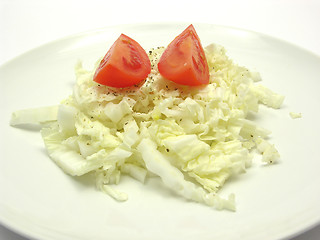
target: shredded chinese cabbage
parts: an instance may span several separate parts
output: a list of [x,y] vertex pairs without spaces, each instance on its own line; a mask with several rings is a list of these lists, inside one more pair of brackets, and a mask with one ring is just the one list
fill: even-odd
[[212,43],[205,50],[210,72],[210,85],[196,87],[189,87],[178,85],[163,78],[157,70],[157,63],[164,48],[152,49],[149,54],[152,65],[152,70],[145,82],[139,86],[121,89],[117,89],[100,85],[92,80],[95,69],[85,70],[80,62],[75,67],[77,81],[72,94],[57,106],[53,107],[16,111],[12,116],[11,125],[47,122],[41,131],[44,142],[49,155],[63,171],[73,176],[79,176],[93,171],[96,176],[96,184],[99,189],[119,201],[127,200],[127,194],[113,188],[113,185],[118,184],[123,173],[127,174],[143,183],[149,176],[159,176],[165,186],[185,198],[221,209],[235,210],[235,201],[233,193],[226,199],[219,196],[218,191],[231,176],[244,173],[251,164],[253,157],[252,151],[256,149],[261,152],[263,162],[274,163],[280,156],[275,147],[265,139],[271,133],[247,118],[249,112],[258,112],[260,103],[273,108],[280,108],[284,97],[257,83],[261,79],[260,75],[236,64],[227,56],[224,47]]

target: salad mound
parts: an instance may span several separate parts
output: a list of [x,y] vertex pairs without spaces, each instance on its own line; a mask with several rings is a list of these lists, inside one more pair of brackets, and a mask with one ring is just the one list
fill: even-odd
[[[17,112],[12,116],[12,125],[28,122],[46,122],[41,131],[42,136],[49,155],[66,173],[77,177],[91,172],[95,173],[97,187],[119,201],[127,200],[127,194],[116,189],[114,185],[118,184],[122,175],[127,174],[144,183],[148,177],[159,176],[164,184],[173,191],[188,199],[221,209],[235,210],[235,202],[233,193],[226,199],[219,196],[218,191],[231,176],[244,173],[253,160],[253,150],[258,150],[262,156],[262,161],[268,164],[274,163],[280,156],[275,147],[265,139],[271,132],[260,127],[247,118],[249,111],[258,112],[260,103],[276,109],[282,105],[284,97],[257,83],[261,80],[260,75],[236,64],[227,56],[224,47],[213,43],[204,49],[208,64],[210,75],[209,84],[193,87],[180,85],[166,79],[159,74],[157,64],[164,50],[163,46],[153,49],[148,52],[151,63],[151,72],[144,82],[134,86],[120,89],[101,85],[93,80],[95,70],[85,70],[80,62],[75,67],[77,81],[73,90],[73,94],[61,102],[60,106],[37,109],[37,115],[29,119],[29,115],[36,110]],[[52,116],[48,120],[42,116]]]

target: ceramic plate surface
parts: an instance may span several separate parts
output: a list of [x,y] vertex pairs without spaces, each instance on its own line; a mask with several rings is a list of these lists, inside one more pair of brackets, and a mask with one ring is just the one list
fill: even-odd
[[[288,238],[320,223],[320,165],[319,156],[320,142],[318,138],[320,131],[320,58],[298,47],[262,34],[218,26],[203,24],[194,24],[204,46],[213,42],[223,45],[227,50],[228,55],[237,63],[255,71],[259,71],[263,79],[262,84],[286,97],[283,107],[277,111],[261,107],[261,112],[256,118],[257,123],[273,132],[269,141],[275,144],[281,155],[279,163],[266,168],[260,161],[255,161],[252,167],[246,173],[227,183],[220,193],[223,197],[231,193],[236,193],[237,212],[218,211],[204,205],[187,201],[173,194],[163,186],[158,179],[151,179],[144,185],[128,177],[123,177],[118,188],[128,193],[129,200],[121,204],[95,189],[93,179],[89,176],[74,178],[67,175],[49,159],[46,153],[38,127],[14,128],[9,126],[10,114],[16,110],[57,104],[71,93],[75,81],[74,66],[81,59],[86,67],[91,68],[97,59],[104,55],[120,33],[124,33],[135,39],[146,49],[159,46],[166,46],[172,39],[186,28],[188,24],[170,23],[166,24],[147,24],[118,26],[69,37],[50,43],[30,51],[8,62],[0,67],[1,128],[0,161],[0,222],[6,226],[26,236],[42,239],[174,239],[269,239]],[[302,112],[302,119],[291,119],[288,112]]]

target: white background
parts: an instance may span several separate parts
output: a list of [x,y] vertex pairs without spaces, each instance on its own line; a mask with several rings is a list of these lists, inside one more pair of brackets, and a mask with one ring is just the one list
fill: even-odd
[[[130,23],[170,22],[175,21],[190,23],[209,23],[246,29],[271,35],[295,44],[315,53],[320,57],[320,0],[269,0],[265,1],[243,0],[239,1],[233,0],[216,1],[212,0],[207,1],[201,0],[185,1],[163,0],[143,0],[139,1],[127,0],[112,1],[98,0],[0,0],[0,65],[5,62],[31,49],[48,42],[77,33],[109,26]],[[320,225],[293,239],[295,240],[313,240],[320,239]],[[26,239],[0,225],[0,240],[22,240]]]

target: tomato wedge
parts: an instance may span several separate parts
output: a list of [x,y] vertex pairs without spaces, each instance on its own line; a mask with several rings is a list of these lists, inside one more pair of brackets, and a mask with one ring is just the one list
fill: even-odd
[[117,88],[129,87],[139,83],[145,79],[151,71],[151,64],[147,54],[143,48],[136,41],[125,35],[121,34],[111,47],[102,60],[94,75],[93,80],[98,83],[104,85]]
[[193,86],[195,86],[209,83],[209,70],[207,62],[204,51],[199,38],[192,24],[179,35],[170,43],[163,53],[159,61],[158,65],[158,69],[161,75],[167,79],[179,84]]

